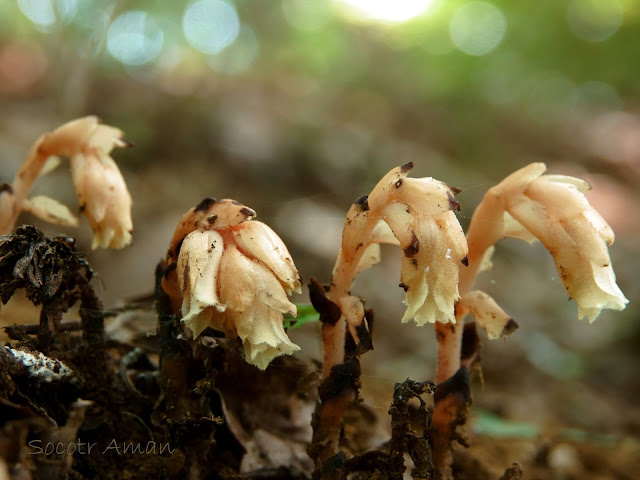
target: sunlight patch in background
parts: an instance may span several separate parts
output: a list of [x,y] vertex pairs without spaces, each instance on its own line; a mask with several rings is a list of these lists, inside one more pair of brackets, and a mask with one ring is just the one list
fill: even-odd
[[475,56],[482,56],[489,53],[499,46],[503,39],[507,28],[507,21],[501,10],[491,3],[480,1],[473,1],[462,6],[456,11],[451,20],[449,27],[450,37],[457,48],[467,54]]
[[234,6],[221,0],[199,0],[187,6],[184,14],[182,24],[185,37],[190,45],[200,51],[207,54],[216,54],[234,42],[240,33],[240,23],[238,15]]
[[107,35],[107,48],[110,54],[119,61],[127,65],[141,65],[149,62],[156,58],[162,49],[164,35],[162,30],[154,20],[144,11],[133,10],[123,13],[115,19],[109,28]]
[[23,14],[42,31],[47,31],[59,20],[65,23],[69,23],[76,15],[78,6],[76,0],[18,0],[18,5]]
[[567,21],[571,30],[575,35],[583,40],[591,42],[601,42],[608,39],[616,33],[623,23],[624,14],[622,5],[619,0],[572,0],[567,9]]
[[340,0],[340,2],[348,6],[351,14],[356,17],[362,17],[380,21],[393,23],[406,21],[425,13],[433,4],[435,0]]

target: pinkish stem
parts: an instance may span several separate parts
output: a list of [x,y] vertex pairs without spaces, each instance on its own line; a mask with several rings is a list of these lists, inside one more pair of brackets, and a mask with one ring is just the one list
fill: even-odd
[[[450,480],[452,476],[451,464],[453,460],[452,451],[452,444],[455,437],[455,428],[459,405],[451,399],[446,397],[441,401],[436,403],[432,417],[431,436],[433,447],[433,462],[438,480]],[[462,336],[464,331],[463,315],[459,315],[456,311],[456,324],[448,324],[436,323],[436,334],[438,342],[438,354],[436,381],[439,385],[453,376],[460,369],[461,361]],[[467,238],[469,246],[468,266],[461,268],[459,280],[459,295],[463,296],[470,291],[481,264],[485,251],[479,248],[473,248],[479,243],[474,243],[472,238],[476,229],[470,228]]]
[[11,185],[5,185],[0,193],[0,234],[7,234],[13,231],[18,218],[22,210],[22,204],[37,178],[44,165],[46,160],[50,155],[43,146],[49,134],[39,138],[31,148],[24,162]]

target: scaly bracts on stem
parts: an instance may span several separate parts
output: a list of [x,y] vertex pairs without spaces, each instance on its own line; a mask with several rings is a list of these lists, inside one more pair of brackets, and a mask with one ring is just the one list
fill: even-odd
[[[350,294],[349,290],[357,274],[378,262],[380,258],[380,242],[401,246],[403,253],[400,287],[405,291],[406,311],[402,321],[414,320],[418,325],[437,322],[455,322],[454,305],[458,297],[458,267],[466,263],[467,249],[464,234],[454,212],[461,208],[453,198],[458,191],[432,178],[407,178],[414,165],[410,163],[391,170],[381,179],[368,196],[360,197],[351,207],[345,219],[341,248],[333,271],[332,280],[328,288],[324,289],[313,283],[310,287],[312,302],[321,315],[323,322],[323,335],[324,353],[323,378],[329,378],[337,367],[345,363],[345,337],[347,330],[356,345],[363,342],[364,332],[368,330],[362,300]],[[318,412],[318,430],[324,437],[320,442],[328,446],[316,460],[318,466],[338,452],[341,420],[348,403],[341,399],[330,399],[320,405]],[[331,411],[330,424],[322,424],[323,418],[329,418],[325,411]]]

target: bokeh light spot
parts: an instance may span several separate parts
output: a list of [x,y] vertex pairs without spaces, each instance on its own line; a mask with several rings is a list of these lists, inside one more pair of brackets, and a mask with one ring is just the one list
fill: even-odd
[[571,30],[575,35],[583,40],[591,42],[600,42],[606,40],[616,33],[622,24],[624,15],[622,6],[619,0],[573,0],[569,5],[567,11],[567,21]]
[[221,0],[198,0],[187,7],[183,17],[183,30],[186,38],[190,45],[204,53],[209,54],[217,53],[234,42],[239,34],[240,30],[240,22],[234,6]]
[[340,0],[344,3],[350,6],[362,16],[378,20],[390,22],[404,22],[425,13],[434,2],[434,0]]
[[449,31],[451,39],[457,48],[467,54],[475,56],[486,55],[495,49],[503,40],[507,27],[507,21],[502,11],[491,3],[480,1],[473,1],[462,6],[456,11],[451,20],[449,27]]
[[56,5],[56,10],[59,18],[65,23],[70,23],[75,17],[77,13],[78,9],[78,0],[57,0]]
[[107,35],[107,49],[114,58],[127,65],[141,65],[149,62],[156,58],[162,48],[164,35],[162,30],[154,20],[144,11],[133,10],[124,13],[117,17],[110,26]]
[[56,22],[56,17],[53,4],[51,0],[18,0],[18,6],[25,16],[38,27],[45,28],[52,26]]

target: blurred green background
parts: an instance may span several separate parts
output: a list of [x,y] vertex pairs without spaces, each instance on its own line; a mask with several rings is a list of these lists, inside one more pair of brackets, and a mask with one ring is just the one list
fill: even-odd
[[[604,312],[593,326],[576,320],[576,304],[567,301],[550,257],[543,249],[505,240],[497,248],[494,271],[484,274],[478,281],[522,326],[507,342],[485,342],[485,389],[478,389],[476,400],[481,407],[508,416],[549,425],[566,424],[636,434],[640,431],[640,413],[635,399],[640,391],[640,378],[633,369],[640,361],[639,286],[640,186],[640,2],[632,0],[559,0],[539,2],[436,0],[198,0],[192,1],[0,0],[0,182],[11,182],[31,143],[41,134],[75,117],[92,114],[123,129],[136,148],[114,152],[134,198],[134,246],[119,252],[88,252],[107,306],[152,290],[154,266],[164,254],[178,217],[205,196],[232,197],[250,206],[285,239],[304,278],[328,281],[339,244],[344,214],[353,200],[371,189],[379,177],[392,167],[413,160],[415,176],[432,176],[461,189],[463,227],[486,190],[512,171],[533,161],[545,161],[551,172],[586,177],[595,188],[587,196],[616,230],[617,241],[610,251],[621,288],[632,303],[624,312]],[[398,252],[388,247],[381,265],[362,275],[353,290],[377,311],[375,350],[363,359],[365,390],[384,409],[394,381],[434,377],[435,342],[432,329],[398,324],[402,311]],[[77,206],[68,172],[62,167],[39,182],[34,190]],[[291,333],[312,357],[321,355],[317,324]],[[90,233],[86,222],[76,233],[82,248],[88,250]],[[516,392],[520,401],[504,402],[507,393]]]

